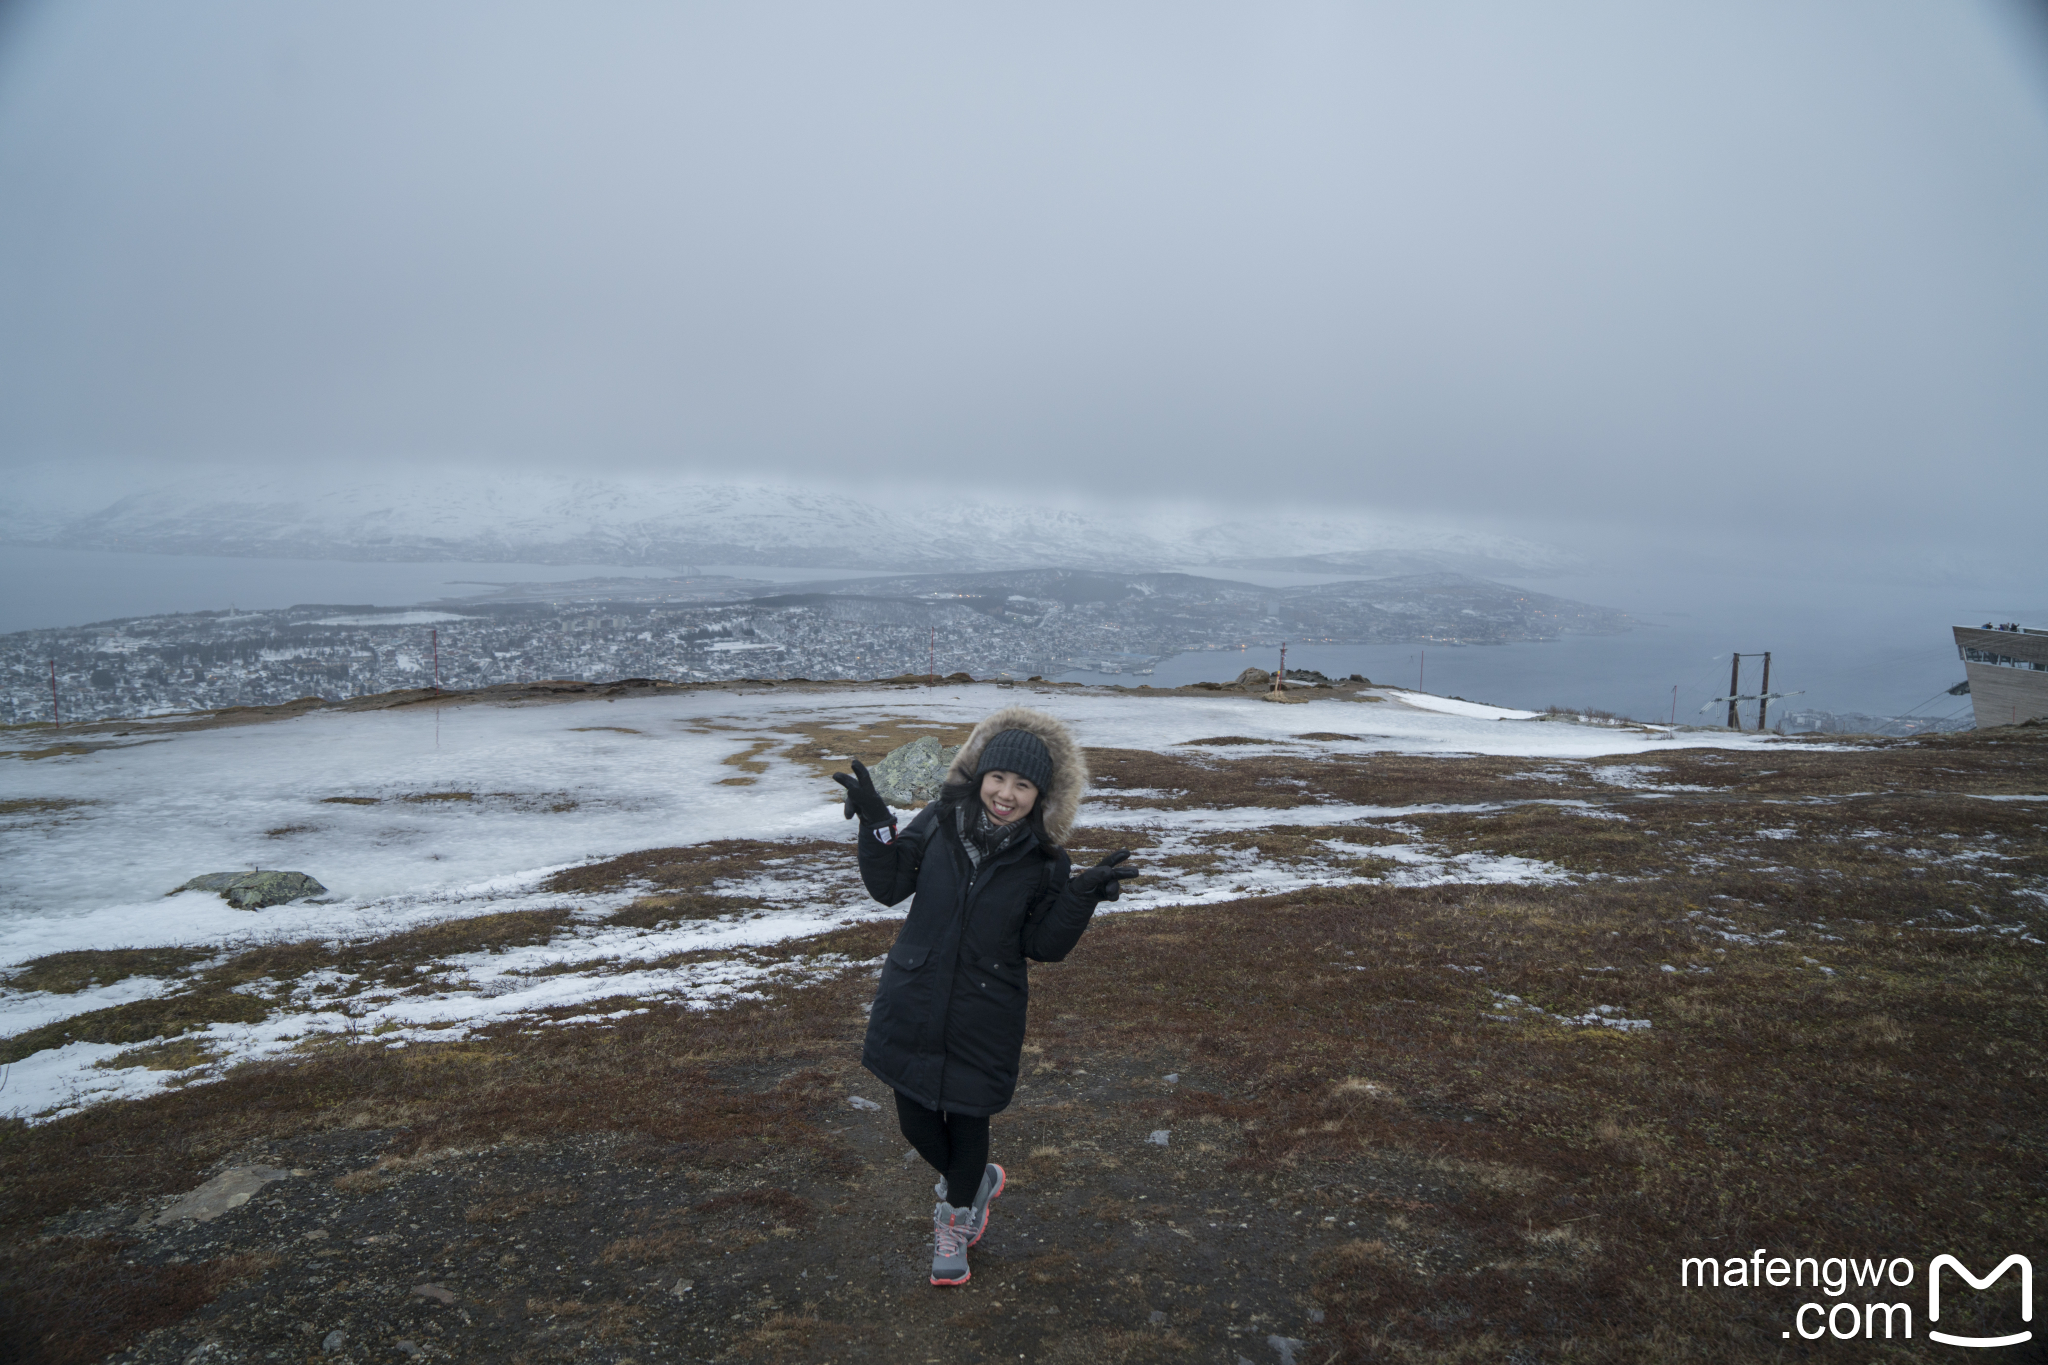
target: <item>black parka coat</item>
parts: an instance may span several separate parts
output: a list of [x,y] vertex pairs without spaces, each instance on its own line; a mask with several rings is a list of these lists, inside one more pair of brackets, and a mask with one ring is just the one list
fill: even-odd
[[859,867],[872,897],[888,905],[914,894],[912,908],[886,960],[869,1018],[862,1063],[876,1077],[921,1105],[962,1115],[990,1115],[1008,1107],[1016,1087],[1027,1014],[1027,960],[1059,961],[1071,951],[1089,925],[1097,900],[1072,890],[1070,858],[1030,829],[975,867],[963,846],[952,802],[930,805],[886,844],[868,830],[859,835]]

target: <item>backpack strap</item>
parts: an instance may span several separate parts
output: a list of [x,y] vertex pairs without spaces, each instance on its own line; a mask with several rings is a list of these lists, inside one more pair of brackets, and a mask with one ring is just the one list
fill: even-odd
[[1060,852],[1044,853],[1039,890],[1027,915],[1026,923],[1027,927],[1040,921],[1051,911],[1060,889],[1057,883],[1057,870],[1063,860]]

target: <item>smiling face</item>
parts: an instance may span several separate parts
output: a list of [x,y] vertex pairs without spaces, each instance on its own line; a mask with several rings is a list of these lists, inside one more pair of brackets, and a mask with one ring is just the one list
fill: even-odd
[[1000,770],[991,770],[981,776],[980,799],[992,818],[999,824],[1007,825],[1027,815],[1035,804],[1039,790],[1034,783],[1016,774]]

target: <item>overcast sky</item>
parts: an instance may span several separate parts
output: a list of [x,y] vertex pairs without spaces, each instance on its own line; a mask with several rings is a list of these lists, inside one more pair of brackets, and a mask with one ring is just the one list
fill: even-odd
[[2013,13],[1974,3],[1711,3],[1112,4],[240,3],[71,0],[13,6],[0,26],[0,461],[123,459],[168,475],[194,464],[336,461],[663,472],[962,488],[1084,504],[1155,494],[1470,517],[1524,533],[1747,537],[2040,556],[2048,494],[2048,82]]

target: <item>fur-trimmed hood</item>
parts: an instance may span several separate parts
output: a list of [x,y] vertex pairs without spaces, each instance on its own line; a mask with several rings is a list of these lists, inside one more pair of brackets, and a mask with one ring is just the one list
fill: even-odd
[[1052,760],[1053,774],[1048,788],[1040,793],[1039,808],[1046,831],[1053,844],[1063,844],[1073,826],[1090,777],[1082,750],[1065,723],[1044,712],[1020,706],[1001,708],[978,723],[955,757],[945,781],[974,783],[978,759],[989,740],[1003,731],[1015,729],[1029,732],[1043,742]]

